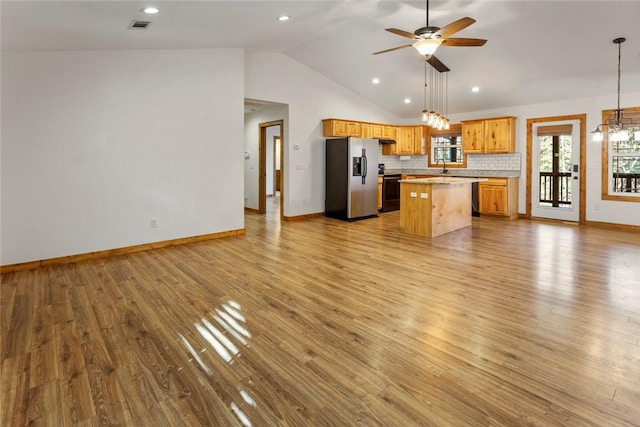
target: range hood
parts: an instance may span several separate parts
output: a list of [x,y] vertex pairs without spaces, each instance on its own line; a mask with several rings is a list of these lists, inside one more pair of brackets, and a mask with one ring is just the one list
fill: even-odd
[[395,144],[396,142],[395,140],[389,139],[380,139],[378,140],[380,144]]

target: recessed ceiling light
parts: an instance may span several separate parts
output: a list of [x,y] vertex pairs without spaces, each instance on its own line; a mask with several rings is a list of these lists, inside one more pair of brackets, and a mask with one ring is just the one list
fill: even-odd
[[473,86],[475,87],[472,87],[471,91],[475,93],[475,92],[479,92],[480,88],[477,86]]
[[376,77],[377,78],[373,78],[372,81],[372,83],[376,85],[380,83],[380,79]]
[[405,104],[409,104],[411,103],[411,99],[409,98],[405,98],[404,101]]
[[159,9],[155,7],[147,7],[141,10],[144,11],[142,12],[149,14],[155,14],[159,12]]
[[289,15],[282,15],[277,18],[277,20],[282,22],[287,21],[291,18],[290,17]]

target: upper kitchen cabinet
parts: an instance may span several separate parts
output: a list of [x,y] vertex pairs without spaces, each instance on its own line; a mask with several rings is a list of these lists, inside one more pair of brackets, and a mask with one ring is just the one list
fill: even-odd
[[[401,126],[395,127],[385,126],[388,128],[393,128],[396,136],[389,136],[388,139],[393,139],[397,142],[394,144],[385,144],[382,149],[382,154],[387,155],[417,155],[422,154],[422,150],[424,134],[424,126]],[[388,133],[388,135],[393,135],[393,133]]]
[[346,137],[350,136],[357,137],[362,137],[362,127],[360,122],[349,121],[336,119],[324,119],[323,122],[323,136],[328,137]]
[[427,143],[429,136],[429,128],[426,126],[419,125],[421,126],[414,126],[414,131],[413,154],[420,155],[426,154]]
[[398,147],[398,155],[409,155],[414,154],[414,130],[413,126],[403,126],[399,127],[397,136],[396,143]]
[[465,154],[482,153],[487,153],[491,154],[500,153],[511,153],[515,152],[515,122],[516,118],[510,116],[478,120],[462,121],[462,136],[463,150]]
[[385,138],[384,125],[371,123],[364,123],[364,122],[360,124],[361,128],[361,134],[362,138],[366,138],[379,139]]

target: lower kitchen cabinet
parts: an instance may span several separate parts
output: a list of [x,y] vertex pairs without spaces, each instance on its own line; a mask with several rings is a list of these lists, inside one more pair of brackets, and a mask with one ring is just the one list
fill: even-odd
[[518,178],[490,178],[486,181],[480,182],[478,186],[478,192],[479,212],[483,214],[498,215],[508,217],[515,220],[518,216]]

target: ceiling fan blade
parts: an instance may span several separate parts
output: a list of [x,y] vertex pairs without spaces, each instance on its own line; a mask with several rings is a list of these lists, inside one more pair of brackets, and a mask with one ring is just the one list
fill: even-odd
[[472,24],[476,22],[473,18],[468,17],[464,17],[445,26],[440,29],[435,35],[442,38],[446,38],[464,29]]
[[432,55],[428,57],[425,57],[426,62],[427,62],[435,69],[439,72],[447,72],[451,70],[436,57]]
[[406,31],[394,28],[387,28],[386,31],[408,38],[413,39],[417,38],[416,37],[414,34]]
[[488,41],[484,39],[466,38],[448,38],[446,39],[442,39],[442,45],[449,46],[456,46],[467,47],[482,46]]
[[412,44],[407,44],[409,45],[405,45],[388,49],[372,53],[374,54],[372,55],[376,55],[393,51],[412,46]]

